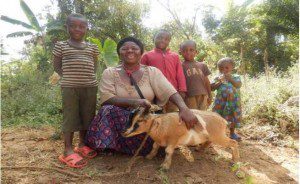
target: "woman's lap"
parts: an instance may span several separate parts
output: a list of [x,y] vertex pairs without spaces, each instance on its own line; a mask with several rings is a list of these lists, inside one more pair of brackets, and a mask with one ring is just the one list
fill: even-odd
[[[125,127],[130,111],[123,108],[118,107],[110,105],[102,107],[97,114],[93,120],[87,132],[86,142],[91,148],[96,150],[101,151],[108,149],[128,154],[133,155],[140,145],[144,138],[146,134],[143,134],[128,138],[123,137],[121,134]],[[144,146],[139,153],[142,155],[146,155],[151,151],[153,143],[152,139],[148,138]]]

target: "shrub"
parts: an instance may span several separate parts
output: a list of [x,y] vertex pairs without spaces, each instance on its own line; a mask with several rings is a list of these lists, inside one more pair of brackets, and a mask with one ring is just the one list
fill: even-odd
[[32,124],[57,123],[61,115],[61,103],[60,90],[59,86],[51,86],[46,79],[52,71],[44,72],[37,71],[37,65],[33,62],[15,61],[13,62],[2,66],[2,72],[1,76],[2,80],[2,96],[1,100],[2,126],[6,126],[16,124]]
[[263,73],[254,78],[250,78],[247,76],[243,78],[243,85],[241,89],[242,99],[242,107],[244,123],[249,123],[255,120],[261,120],[272,125],[278,125],[283,119],[288,122],[292,129],[298,129],[298,120],[282,112],[278,107],[291,97],[299,95],[299,87],[298,68],[298,64],[294,64],[293,66],[289,68],[287,72],[283,73],[276,74],[274,69],[267,78]]

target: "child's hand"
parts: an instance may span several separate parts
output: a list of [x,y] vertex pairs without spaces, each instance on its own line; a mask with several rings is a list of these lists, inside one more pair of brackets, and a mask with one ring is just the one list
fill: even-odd
[[218,77],[218,82],[223,83],[226,81],[225,75],[223,74]]
[[232,79],[232,78],[231,74],[224,74],[224,76],[227,81],[231,81]]

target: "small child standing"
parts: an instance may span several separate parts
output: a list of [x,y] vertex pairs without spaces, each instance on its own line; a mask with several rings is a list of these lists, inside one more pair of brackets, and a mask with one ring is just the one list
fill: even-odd
[[211,73],[206,64],[202,62],[196,62],[194,57],[198,54],[196,44],[193,40],[189,40],[184,42],[180,45],[180,54],[184,57],[184,62],[182,63],[183,69],[186,79],[187,91],[186,95],[185,102],[188,107],[192,109],[206,110],[211,103],[211,89],[210,82],[208,77]]
[[235,132],[235,128],[238,128],[240,126],[241,118],[241,109],[240,88],[242,84],[241,81],[240,76],[232,73],[235,65],[233,59],[229,58],[222,58],[217,64],[220,74],[219,76],[215,78],[211,86],[213,90],[217,90],[216,97],[214,103],[213,110],[219,114],[228,121],[230,129],[230,138],[241,142],[241,138]]
[[[86,18],[80,14],[72,14],[67,17],[66,26],[70,38],[66,41],[57,42],[53,50],[53,62],[54,70],[62,77],[61,84],[62,95],[63,117],[62,131],[64,135],[64,154],[59,156],[59,160],[70,167],[79,168],[84,167],[87,163],[83,157],[92,158],[96,156],[97,152],[85,145],[84,140],[88,127],[95,115],[97,88],[96,72],[97,60],[99,53],[97,46],[84,41],[88,26]],[[73,149],[72,147],[73,137],[75,131],[79,131],[79,145]]]
[[[150,66],[153,66],[159,69],[179,93],[182,97],[184,100],[185,96],[186,88],[186,83],[181,63],[178,54],[174,52],[171,52],[168,48],[171,38],[171,33],[166,30],[161,29],[157,32],[154,37],[154,41],[155,47],[154,49],[146,53],[142,56],[141,63],[142,64]],[[165,112],[173,112],[178,110],[176,106],[176,105],[169,101],[165,106],[164,109]]]

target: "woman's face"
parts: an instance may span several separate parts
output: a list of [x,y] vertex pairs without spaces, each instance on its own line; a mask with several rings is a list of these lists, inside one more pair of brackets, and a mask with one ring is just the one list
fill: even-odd
[[139,63],[140,60],[142,55],[141,53],[141,49],[140,48],[136,43],[132,42],[128,41],[130,42],[125,42],[120,48],[119,52],[120,54],[120,59],[124,62],[122,63],[129,64],[134,64]]

